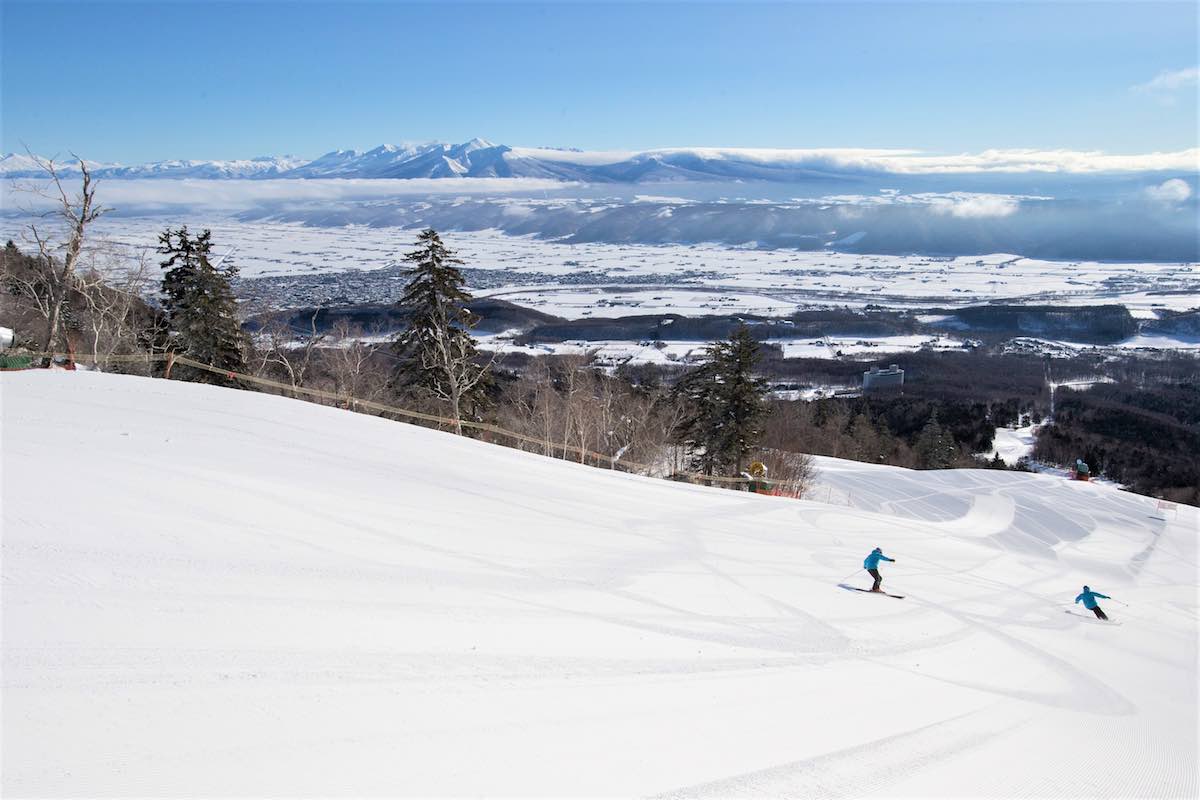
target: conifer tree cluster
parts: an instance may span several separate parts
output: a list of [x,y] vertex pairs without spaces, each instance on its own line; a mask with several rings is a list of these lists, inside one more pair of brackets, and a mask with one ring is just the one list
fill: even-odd
[[917,439],[915,449],[919,466],[925,469],[946,469],[951,467],[960,455],[959,448],[952,435],[942,428],[935,408]]
[[[214,265],[211,260],[211,232],[206,229],[193,238],[185,225],[176,230],[168,229],[160,234],[157,252],[167,257],[159,265],[166,271],[161,282],[162,304],[170,330],[170,348],[200,362],[233,372],[244,372],[247,342],[238,320],[237,305],[230,283],[239,271],[232,265]],[[205,372],[188,376],[203,382],[226,382],[219,376]]]
[[490,363],[481,363],[475,341],[469,332],[480,319],[466,307],[473,297],[464,289],[465,280],[457,265],[464,263],[445,247],[436,231],[427,228],[418,236],[418,249],[403,257],[412,266],[403,273],[407,280],[405,291],[397,305],[407,318],[407,327],[395,340],[393,350],[399,361],[394,381],[398,388],[412,390],[445,405],[458,433],[462,433],[461,421],[465,416],[478,419],[485,403]]
[[707,348],[707,362],[687,375],[676,385],[675,394],[686,402],[688,413],[676,429],[676,437],[691,452],[692,468],[709,475],[730,471],[740,475],[745,459],[762,437],[762,423],[768,411],[766,401],[767,385],[753,374],[760,356],[758,345],[745,325],[740,325],[727,340],[713,343]]

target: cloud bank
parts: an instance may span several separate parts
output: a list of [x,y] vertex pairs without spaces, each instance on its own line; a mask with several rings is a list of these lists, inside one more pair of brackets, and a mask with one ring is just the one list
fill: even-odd
[[[98,183],[104,205],[118,210],[132,208],[145,211],[183,207],[196,209],[234,210],[271,206],[307,206],[318,203],[367,202],[406,197],[489,196],[565,189],[573,185],[554,180],[519,178],[447,178],[443,179],[272,179],[264,180],[204,179],[161,179],[105,180]],[[46,188],[34,183],[25,181],[6,185],[0,181],[0,202],[7,208],[44,208],[54,204],[31,189]]]
[[790,149],[693,147],[689,148],[666,148],[639,152],[603,153],[516,148],[512,151],[520,156],[564,163],[594,166],[636,159],[677,160],[686,156],[712,162],[736,162],[804,168],[820,171],[904,175],[1059,173],[1087,174],[1113,172],[1137,172],[1200,169],[1200,148],[1139,154],[1113,154],[1097,151],[1018,149],[990,149],[978,153],[932,154],[917,150],[840,148]]

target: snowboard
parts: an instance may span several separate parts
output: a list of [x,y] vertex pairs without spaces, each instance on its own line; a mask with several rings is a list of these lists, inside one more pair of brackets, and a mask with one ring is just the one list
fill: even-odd
[[1122,622],[1109,619],[1105,620],[1100,619],[1091,614],[1085,615],[1068,609],[1064,609],[1065,613],[1078,617],[1087,622],[1093,623],[1113,625],[1121,625]]
[[896,595],[881,591],[879,592],[873,592],[870,590],[864,589],[857,587],[850,586],[846,584],[839,584],[840,587],[848,590],[857,591],[868,594],[888,596],[889,597],[897,599],[904,599],[905,596],[900,595]]

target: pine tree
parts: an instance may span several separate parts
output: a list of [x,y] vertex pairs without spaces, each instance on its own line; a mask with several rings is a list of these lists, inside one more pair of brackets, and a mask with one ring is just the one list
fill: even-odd
[[686,408],[686,413],[677,426],[675,432],[677,441],[685,445],[690,455],[690,468],[711,476],[723,461],[716,440],[721,419],[720,402],[721,379],[719,358],[721,343],[713,343],[708,349],[708,361],[685,375],[676,385],[673,392]]
[[397,307],[407,316],[407,327],[396,339],[393,349],[399,360],[394,382],[397,386],[415,390],[447,405],[457,433],[462,434],[461,420],[465,414],[478,418],[485,403],[489,377],[490,362],[481,364],[475,341],[469,332],[480,320],[466,307],[472,298],[463,288],[465,280],[456,265],[464,263],[444,246],[436,231],[426,228],[418,237],[418,248],[404,257],[412,266],[403,273],[408,281]]
[[945,469],[951,467],[959,454],[959,448],[952,435],[944,431],[939,423],[936,408],[919,435],[915,445],[916,456],[920,467],[926,469]]
[[690,411],[676,429],[677,438],[692,452],[693,467],[708,474],[732,468],[735,474],[740,474],[744,460],[757,444],[762,434],[762,422],[767,412],[765,401],[767,390],[766,382],[753,376],[753,372],[760,357],[758,345],[745,325],[739,325],[727,341],[715,342],[707,348],[708,361],[684,377],[676,387],[676,395],[685,401]]
[[[195,360],[232,372],[244,372],[247,341],[237,317],[237,304],[229,281],[239,273],[232,265],[218,266],[211,263],[211,232],[207,229],[193,238],[185,225],[176,230],[167,229],[159,237],[158,253],[168,257],[159,264],[166,271],[161,284],[162,304],[170,330],[170,348]],[[203,382],[228,383],[226,379],[208,372],[196,370],[181,370],[192,379]]]

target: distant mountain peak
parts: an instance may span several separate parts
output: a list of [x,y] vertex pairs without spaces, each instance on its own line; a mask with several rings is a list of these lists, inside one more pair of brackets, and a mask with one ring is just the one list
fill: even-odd
[[487,140],[477,137],[476,136],[458,147],[467,150],[487,149],[497,146]]

